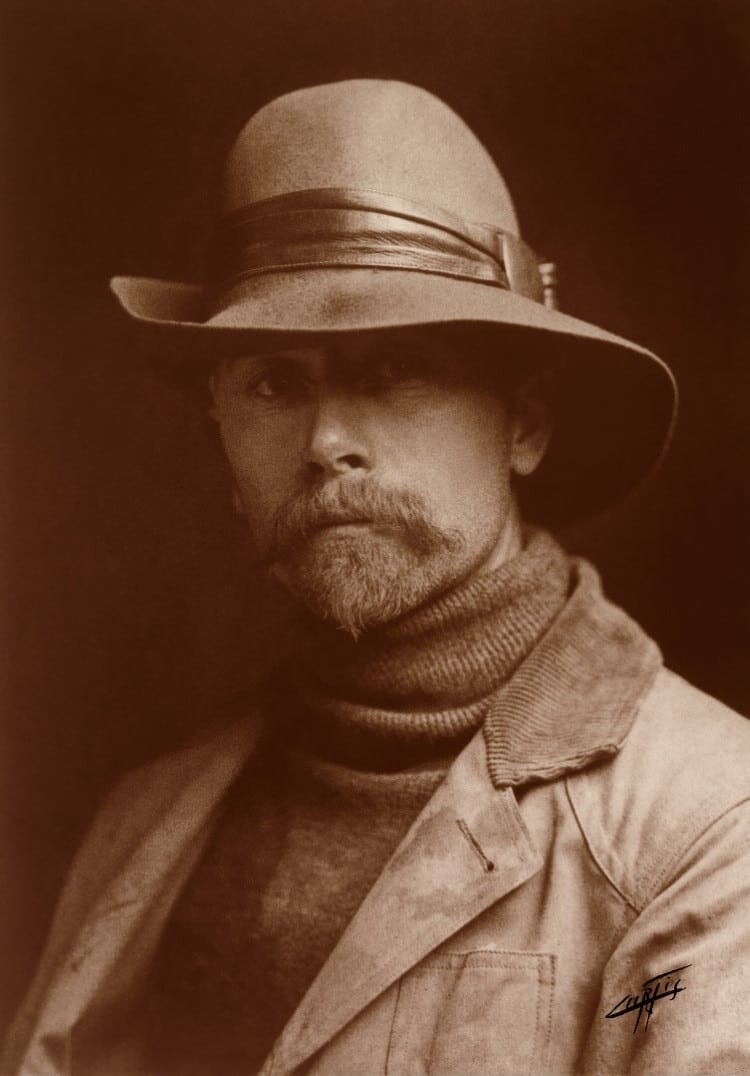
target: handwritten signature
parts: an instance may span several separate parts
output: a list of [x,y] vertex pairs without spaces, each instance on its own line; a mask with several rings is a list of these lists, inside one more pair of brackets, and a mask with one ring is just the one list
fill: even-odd
[[[682,979],[674,976],[692,966],[688,964],[657,975],[645,981],[642,985],[643,993],[634,995],[628,994],[617,1003],[605,1017],[611,1019],[631,1013],[637,1013],[633,1030],[633,1034],[637,1031],[644,1009],[647,1013],[643,1030],[646,1031],[656,1003],[665,998],[673,999],[687,988],[680,985]],[[674,977],[673,985],[669,984]]]

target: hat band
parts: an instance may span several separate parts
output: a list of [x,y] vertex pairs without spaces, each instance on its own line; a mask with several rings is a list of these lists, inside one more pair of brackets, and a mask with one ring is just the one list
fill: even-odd
[[291,192],[260,201],[237,210],[223,221],[212,252],[211,276],[218,291],[249,275],[323,267],[363,267],[419,271],[486,283],[542,301],[543,292],[537,257],[521,239],[485,225],[466,222],[435,207],[425,208],[407,199],[344,187]]

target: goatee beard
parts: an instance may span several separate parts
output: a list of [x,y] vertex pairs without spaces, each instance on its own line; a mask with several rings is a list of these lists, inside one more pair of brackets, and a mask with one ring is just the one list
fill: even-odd
[[[414,492],[386,490],[365,482],[348,480],[305,491],[283,507],[276,517],[272,543],[265,560],[274,575],[317,616],[334,622],[356,638],[366,629],[394,620],[421,604],[455,572],[455,561],[466,545],[461,533],[437,528],[422,497]],[[362,528],[338,530],[344,524],[360,524]]]

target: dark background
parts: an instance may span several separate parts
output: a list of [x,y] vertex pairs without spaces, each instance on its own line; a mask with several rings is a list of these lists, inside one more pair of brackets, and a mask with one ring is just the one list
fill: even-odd
[[398,77],[423,85],[454,105],[493,152],[514,194],[528,242],[561,266],[563,308],[633,338],[667,358],[683,391],[681,421],[668,463],[635,499],[568,538],[601,566],[609,589],[660,641],[671,666],[741,710],[748,705],[748,425],[746,354],[748,203],[747,85],[749,29],[744,0],[621,2],[617,0],[251,0],[241,3],[146,0],[20,0],[2,5],[3,252],[2,256],[3,710],[8,737],[5,817],[10,831],[3,883],[10,940],[3,958],[3,1013],[29,975],[69,857],[98,799],[117,774],[196,726],[206,712],[249,682],[270,655],[274,610],[245,565],[240,527],[230,512],[226,482],[209,424],[185,395],[141,369],[123,321],[107,294],[107,277],[119,271],[189,280],[198,273],[200,245],[212,213],[211,188],[230,140],[251,112],[277,94],[306,84],[358,76]]

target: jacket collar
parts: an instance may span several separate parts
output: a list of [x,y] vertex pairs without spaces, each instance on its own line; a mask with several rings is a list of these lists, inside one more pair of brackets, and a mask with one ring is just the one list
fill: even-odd
[[483,726],[490,779],[497,789],[553,779],[615,754],[621,747],[635,719],[641,701],[652,684],[663,661],[658,647],[624,611],[603,598],[598,572],[586,561],[574,560],[573,590],[564,608],[529,656],[495,698]]

